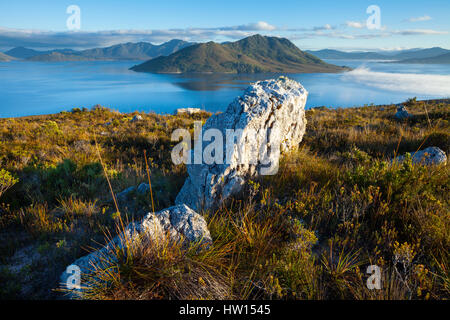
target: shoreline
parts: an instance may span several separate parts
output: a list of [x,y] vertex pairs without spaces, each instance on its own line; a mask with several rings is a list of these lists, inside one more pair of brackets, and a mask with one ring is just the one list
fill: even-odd
[[[27,119],[36,120],[39,118],[44,118],[58,115],[64,113],[73,113],[75,109],[80,109],[80,112],[87,111],[92,111],[94,107],[99,106],[94,104],[93,106],[84,110],[78,107],[75,107],[70,110],[63,110],[59,112],[54,113],[42,114],[31,115],[12,117],[4,117],[0,115],[0,120],[17,119]],[[356,105],[351,107],[327,106],[317,106],[305,108],[305,110],[310,110],[320,108],[326,108],[331,110],[338,109],[348,109],[363,108],[367,107],[372,108],[379,108],[393,106],[398,106],[404,104],[404,102],[400,102],[398,103],[380,104],[376,104]],[[173,115],[173,112],[165,112],[167,113],[152,111],[143,111],[135,110],[128,112],[122,112],[112,108],[100,105],[101,107],[107,109],[112,112],[125,115],[140,113],[149,114],[154,114],[162,116]],[[429,99],[417,100],[417,102],[434,103],[450,103],[450,98],[435,98],[433,99]],[[201,110],[207,113],[224,112],[222,111],[217,111]]]

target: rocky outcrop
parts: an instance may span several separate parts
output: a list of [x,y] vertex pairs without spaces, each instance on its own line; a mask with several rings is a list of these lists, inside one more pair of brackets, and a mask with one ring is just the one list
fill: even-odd
[[[423,150],[415,152],[411,152],[412,160],[413,164],[433,165],[442,164],[447,162],[447,157],[444,151],[437,147],[430,147]],[[406,156],[400,156],[395,159],[399,162],[403,162]]]
[[[125,229],[124,233],[116,237],[104,247],[98,250],[76,260],[71,266],[77,266],[80,270],[82,276],[93,272],[93,266],[103,268],[107,267],[110,262],[116,261],[114,249],[123,247],[126,241],[137,242],[141,245],[153,245],[160,239],[167,236],[174,241],[182,241],[186,246],[193,242],[198,242],[207,247],[212,241],[206,222],[203,217],[185,205],[178,205],[163,210],[156,213],[148,213],[142,221],[129,224]],[[65,287],[71,273],[66,270],[61,276],[61,285]],[[81,287],[85,287],[86,284],[81,283]]]
[[[220,133],[224,139],[223,150],[215,150],[213,155],[222,154],[222,163],[215,162],[210,164],[195,161],[197,150],[191,150],[191,164],[187,165],[189,175],[182,189],[175,200],[178,205],[184,203],[195,210],[202,208],[214,208],[232,195],[240,191],[247,178],[257,175],[269,175],[277,173],[280,154],[299,145],[306,129],[305,108],[308,92],[297,82],[284,77],[277,79],[260,81],[247,88],[244,94],[232,102],[224,113],[214,115],[207,120],[202,129],[202,136],[204,141],[212,141],[211,133]],[[205,144],[199,148],[201,154],[209,147]],[[229,138],[234,135],[234,139]]]
[[397,107],[397,111],[395,115],[395,118],[399,120],[403,120],[408,118],[411,117],[411,116],[407,110],[405,106],[401,105]]

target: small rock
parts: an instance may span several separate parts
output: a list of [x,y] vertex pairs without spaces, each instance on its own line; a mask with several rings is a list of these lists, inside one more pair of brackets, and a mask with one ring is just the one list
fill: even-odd
[[408,118],[411,117],[411,116],[407,110],[405,106],[402,105],[397,107],[397,111],[395,115],[395,118],[399,120],[403,120]]
[[[447,157],[444,151],[437,147],[430,147],[423,150],[415,152],[411,152],[412,160],[413,164],[435,165],[445,163],[447,162]],[[400,156],[396,158],[398,162],[403,162],[406,156]]]
[[200,113],[202,110],[199,108],[179,108],[173,113],[176,115],[187,114],[191,115],[196,113]]
[[135,122],[142,121],[143,119],[143,117],[142,116],[138,114],[139,115],[136,115],[129,121],[133,123]]

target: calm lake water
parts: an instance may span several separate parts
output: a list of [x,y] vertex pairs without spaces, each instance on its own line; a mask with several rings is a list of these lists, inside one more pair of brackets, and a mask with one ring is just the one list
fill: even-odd
[[[137,73],[127,69],[140,62],[67,62],[57,63],[17,62],[0,63],[0,117],[10,117],[54,113],[78,107],[91,107],[97,103],[122,112],[141,111],[163,113],[172,113],[175,109],[183,107],[198,107],[210,111],[222,110],[252,82],[276,76],[272,74],[242,75],[164,75]],[[450,65],[413,65],[367,61],[328,60],[327,62],[351,67],[356,70],[341,74],[291,74],[287,76],[300,82],[309,92],[307,107],[323,106],[336,107],[349,107],[373,103],[378,104],[398,103],[415,96],[421,99],[450,97]]]

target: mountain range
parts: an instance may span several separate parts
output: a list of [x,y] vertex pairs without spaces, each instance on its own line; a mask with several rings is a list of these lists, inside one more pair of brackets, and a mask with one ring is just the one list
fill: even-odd
[[398,61],[404,63],[411,63],[406,60],[413,59],[422,59],[431,58],[450,53],[450,50],[445,49],[438,47],[432,47],[434,48],[422,49],[414,49],[402,50],[386,52],[366,52],[362,51],[356,52],[346,52],[335,50],[327,49],[315,51],[308,50],[307,52],[316,56],[322,59],[330,59],[365,60],[379,60]]
[[287,39],[254,35],[235,42],[218,43],[212,42],[196,44],[180,50],[168,56],[161,56],[135,66],[130,69],[140,72],[165,73],[261,73],[265,72],[292,73],[339,72],[349,69],[344,67],[329,64],[311,54],[302,51]]
[[168,55],[193,44],[189,42],[174,39],[160,45],[156,45],[145,42],[119,44],[104,48],[97,48],[78,51],[70,49],[63,49],[44,51],[39,51],[22,47],[18,47],[5,52],[6,55],[19,59],[34,61],[80,61],[103,60],[148,60],[163,55]]
[[417,58],[407,59],[397,62],[400,63],[423,64],[450,64],[450,51],[449,53],[443,54],[438,56],[425,58]]
[[326,63],[320,59],[347,60],[380,60],[403,63],[423,63],[448,64],[450,51],[444,48],[436,47],[425,49],[415,49],[384,51],[364,51],[350,52],[328,49],[314,51],[310,50],[302,51],[287,39],[255,35],[239,41],[219,43],[211,42],[198,44],[175,39],[159,45],[144,42],[119,44],[103,48],[88,49],[79,51],[71,49],[58,49],[43,51],[22,47],[17,47],[0,54],[0,62],[6,62],[14,60],[41,61],[41,62],[119,60],[137,60],[148,61],[143,64],[133,67],[135,71],[159,72],[163,73],[180,72],[266,72],[270,71],[281,72],[337,72],[341,68]]

